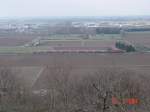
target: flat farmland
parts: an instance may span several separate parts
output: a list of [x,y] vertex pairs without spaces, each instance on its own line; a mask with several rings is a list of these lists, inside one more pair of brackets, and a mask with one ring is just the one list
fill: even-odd
[[[21,71],[21,76],[25,76],[26,80],[30,81],[30,86],[33,80],[34,81],[38,75],[43,74],[46,69],[47,66],[52,67],[53,69],[54,65],[65,66],[71,67],[72,69],[71,73],[75,75],[90,74],[104,68],[113,68],[111,67],[118,69],[120,68],[127,69],[140,73],[144,73],[149,74],[150,72],[150,54],[148,53],[119,53],[115,54],[111,53],[71,53],[41,53],[33,54],[33,52],[47,52],[51,50],[55,47],[70,47],[72,48],[77,46],[78,47],[94,47],[105,48],[102,50],[105,50],[111,47],[115,47],[115,44],[118,39],[114,38],[108,39],[90,39],[86,40],[78,39],[75,40],[67,39],[56,40],[58,39],[47,40],[41,39],[40,41],[40,45],[36,46],[27,46],[29,47],[21,46],[27,43],[32,41],[34,38],[26,38],[24,41],[24,38],[19,38],[22,40],[18,40],[14,38],[4,38],[6,39],[5,41],[9,40],[8,43],[3,44],[3,41],[0,41],[1,45],[0,50],[0,66],[3,67],[5,66],[10,67],[17,68],[17,71]],[[150,32],[142,33],[128,33],[124,39],[134,44],[139,43],[143,45],[149,45],[150,41]],[[11,39],[12,39],[12,44],[11,42]]]
[[40,42],[42,46],[56,46],[69,47],[73,47],[78,46],[78,47],[82,46],[87,47],[112,47],[113,46],[114,47],[115,46],[115,42],[118,41],[116,39],[104,40],[89,40],[91,39],[85,40],[80,40],[82,39],[78,40],[41,40]]
[[33,40],[35,37],[27,36],[28,37],[24,36],[22,37],[0,37],[0,46],[22,46],[27,43]]
[[[81,34],[67,34],[69,35],[65,34],[61,34],[59,35],[51,35],[48,37],[45,38],[51,40],[57,40],[64,39],[65,40],[70,39],[77,40],[75,39],[80,39],[84,38],[82,37],[86,35]],[[100,39],[104,40],[109,39],[120,39],[121,37],[121,35],[119,34],[98,34],[90,36],[91,39]]]
[[50,37],[42,38],[41,38],[39,47],[40,46],[47,46],[62,47],[77,47],[75,46],[80,47],[100,47],[104,48],[106,47],[108,48],[113,46],[113,47],[115,46],[115,42],[120,39],[121,39],[121,36],[118,34],[101,34],[97,35],[93,35],[89,36],[89,39],[83,39],[85,35],[51,35]]
[[[56,51],[60,49],[61,51],[61,49],[65,50],[74,48],[78,50],[83,50],[82,47],[86,50],[90,49],[97,50],[97,49],[102,50],[108,50],[108,48],[115,48],[115,42],[117,41],[113,40],[92,40],[80,41],[76,41],[66,40],[68,41],[62,40],[64,41],[58,40],[53,40],[49,41],[46,41],[46,43],[47,44],[35,46],[0,46],[0,54],[7,53],[7,54],[24,53],[45,52],[49,52],[55,50],[56,50]],[[48,45],[47,43],[48,42]]]
[[115,50],[115,44],[119,37],[121,36],[117,35],[113,35],[113,34],[111,35],[98,35],[94,36],[89,39],[81,39],[83,38],[78,36],[80,35],[71,35],[71,37],[70,37],[67,35],[57,35],[53,37],[53,36],[48,37],[44,37],[26,36],[22,36],[10,37],[12,36],[6,37],[0,37],[0,52],[1,54],[5,53],[9,54],[14,53],[12,54],[19,53],[26,53],[43,52],[49,52],[55,50],[56,50],[55,47],[59,47],[61,49],[60,47],[63,47],[62,49],[66,50],[64,48],[67,47],[66,49],[75,47],[75,49],[80,50],[80,48],[84,47],[85,50],[89,50],[91,46],[92,47],[94,48],[91,48],[93,51],[97,49],[100,50],[108,50],[108,48],[114,48]]
[[27,53],[41,52],[47,52],[53,49],[49,46],[42,46],[38,47],[40,46],[34,47],[35,46],[31,47],[17,46],[3,46],[1,47],[0,48],[0,54],[4,54],[2,53],[6,54],[10,54],[23,53],[24,54],[25,53],[29,54]]
[[13,54],[7,55],[0,55],[0,66],[52,66],[56,64],[60,65],[63,64],[71,66],[77,68],[92,68],[104,66],[144,66],[150,66],[150,54],[148,53],[137,53],[121,54],[115,54],[107,53],[109,54],[95,53],[50,53],[48,54],[18,54],[11,55]]

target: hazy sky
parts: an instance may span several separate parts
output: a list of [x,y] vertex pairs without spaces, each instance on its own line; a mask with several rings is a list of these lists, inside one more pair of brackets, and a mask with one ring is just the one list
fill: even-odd
[[150,0],[0,0],[0,17],[15,17],[38,16],[108,16],[117,15],[121,16],[126,15],[150,15]]

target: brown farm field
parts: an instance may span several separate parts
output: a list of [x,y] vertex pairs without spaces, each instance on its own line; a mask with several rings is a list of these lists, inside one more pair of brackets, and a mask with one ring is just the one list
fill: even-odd
[[106,39],[102,40],[50,40],[40,41],[42,46],[56,46],[71,47],[79,46],[90,47],[103,47],[101,48],[106,47],[110,47],[115,46],[116,39],[104,40]]
[[116,49],[115,44],[117,40],[118,39],[112,39],[108,40],[102,39],[94,39],[80,40],[82,39],[74,40],[43,40],[38,38],[32,39],[34,38],[21,38],[17,40],[16,38],[4,38],[0,43],[0,54],[4,54],[6,53],[10,54],[21,53],[31,53],[48,52],[61,52],[65,51],[70,52],[80,52],[78,51],[93,52],[99,51],[103,52],[103,51],[107,52],[108,50],[117,51],[119,52],[117,48]]
[[150,48],[150,32],[133,32],[131,33],[127,33],[125,37],[124,36],[124,40],[128,41],[133,44],[148,47],[146,48]]
[[144,69],[148,74],[150,71],[150,54],[148,53],[138,53],[120,54],[110,54],[90,53],[50,53],[48,54],[26,54],[4,55],[0,55],[0,66],[19,67],[26,67],[24,66],[31,67],[45,67],[47,66],[52,67],[55,65],[69,66],[74,69],[82,69],[83,71],[87,69],[97,69],[101,67],[120,67],[132,69],[133,67],[133,70],[142,70],[144,73]]
[[0,46],[22,46],[27,43],[32,41],[35,37],[29,36],[22,36],[18,37],[0,37]]

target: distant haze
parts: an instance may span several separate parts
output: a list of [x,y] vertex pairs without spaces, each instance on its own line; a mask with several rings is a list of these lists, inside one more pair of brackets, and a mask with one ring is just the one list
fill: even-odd
[[150,0],[0,0],[0,17],[31,17],[42,16],[46,17],[61,16],[123,16],[146,15],[150,15]]

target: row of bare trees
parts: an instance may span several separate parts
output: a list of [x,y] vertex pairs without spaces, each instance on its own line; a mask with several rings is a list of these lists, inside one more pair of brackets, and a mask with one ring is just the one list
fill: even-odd
[[[150,98],[149,96],[150,90],[149,86],[150,82],[150,77],[145,74],[138,73],[120,68],[101,68],[93,73],[84,75],[85,74],[80,74],[80,75],[72,73],[73,68],[66,66],[55,66],[53,67],[47,67],[46,70],[47,70],[46,75],[43,76],[45,86],[41,89],[45,90],[44,94],[34,94],[32,88],[28,89],[21,83],[20,79],[17,78],[14,72],[11,72],[11,68],[0,68],[0,109],[4,111],[9,112],[9,108],[14,110],[16,112],[74,112],[128,112],[132,109],[133,112],[150,112]],[[112,102],[112,97],[116,97],[116,98],[121,100],[125,98],[139,98],[140,103],[136,105],[119,104],[113,105]]]

